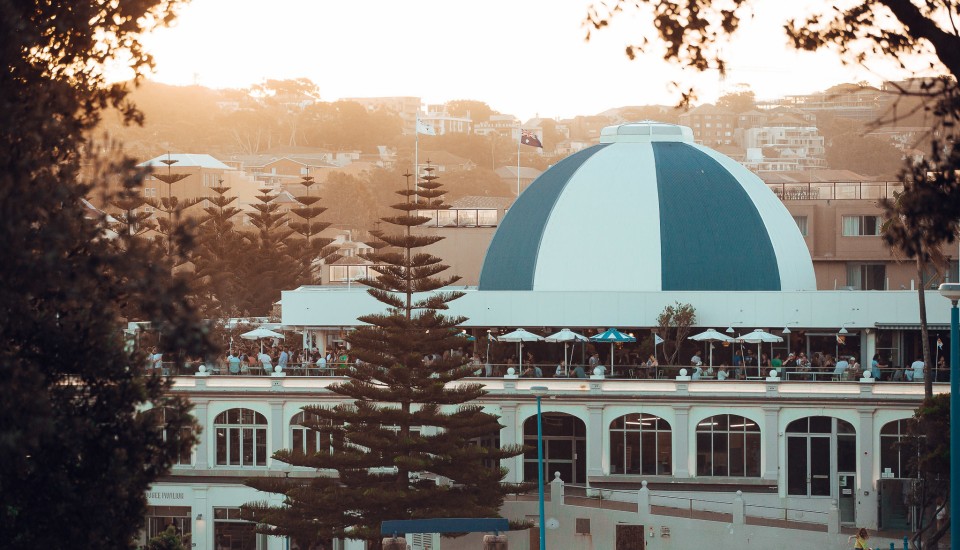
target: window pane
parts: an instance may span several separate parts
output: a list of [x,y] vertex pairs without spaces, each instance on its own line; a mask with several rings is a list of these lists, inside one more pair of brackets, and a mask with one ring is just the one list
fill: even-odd
[[745,438],[744,434],[735,433],[731,433],[729,437],[730,468],[729,473],[732,476],[745,476]]
[[837,466],[838,472],[856,472],[856,440],[855,436],[849,435],[839,435],[837,438]]
[[711,435],[706,433],[697,433],[697,475],[706,476],[712,475],[712,456]]
[[671,432],[660,432],[658,435],[658,449],[657,453],[658,459],[658,475],[670,475],[672,472],[672,451]]
[[626,468],[625,449],[623,436],[623,432],[613,431],[610,435],[610,470],[611,474],[626,473]]
[[749,477],[760,477],[760,467],[761,445],[759,433],[747,433],[745,437],[745,475]]
[[810,496],[830,496],[830,437],[810,437]]
[[216,428],[216,465],[223,465],[227,464],[227,430],[224,428]]
[[788,437],[787,444],[787,476],[788,494],[793,495],[807,495],[807,437]]
[[859,230],[860,228],[860,218],[855,216],[842,216],[842,222],[843,226],[842,231],[843,236],[856,236],[860,234]]
[[573,440],[549,440],[544,442],[545,448],[545,456],[550,458],[551,460],[560,459],[573,460]]
[[814,417],[810,417],[810,428],[809,433],[832,433],[832,418],[823,416],[816,416]]
[[228,463],[232,465],[240,465],[240,430],[237,428],[229,428],[228,431],[229,452],[228,459]]
[[468,227],[477,225],[477,210],[457,210],[458,220],[458,225],[462,227]]
[[847,264],[847,286],[851,287],[858,290],[862,290],[863,286],[861,268],[861,264]]
[[640,450],[643,454],[637,459],[643,458],[640,462],[640,468],[643,474],[656,475],[656,432],[644,432],[641,436],[641,441]]
[[256,464],[259,466],[266,466],[266,430],[262,428],[259,429],[255,430],[256,450]]
[[249,428],[244,428],[242,431],[242,441],[241,443],[242,459],[241,465],[253,465],[253,452],[254,448],[253,433],[253,429]]
[[303,452],[307,452],[304,440],[304,434],[305,430],[301,429],[292,429],[291,444],[292,451],[296,453]]
[[729,475],[728,465],[729,461],[728,448],[727,433],[713,434],[713,474],[717,476],[724,476]]
[[808,229],[807,220],[808,220],[807,216],[793,216],[794,221],[795,221],[800,232],[802,236],[808,236]]
[[479,210],[478,213],[478,224],[482,226],[492,226],[496,225],[497,219],[497,214],[496,210]]

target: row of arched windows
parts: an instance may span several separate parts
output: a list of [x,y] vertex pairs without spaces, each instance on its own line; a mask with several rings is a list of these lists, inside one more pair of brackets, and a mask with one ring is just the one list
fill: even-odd
[[[829,488],[823,472],[856,472],[856,433],[851,423],[832,417],[814,416],[795,420],[786,427],[788,464],[787,481],[789,494],[814,495],[828,494]],[[696,426],[696,476],[760,477],[761,431],[757,422],[739,415],[720,414],[699,421]],[[616,418],[609,426],[609,466],[611,474],[671,475],[673,470],[672,428],[665,419],[646,413],[632,413]],[[215,461],[216,466],[265,467],[268,459],[267,436],[268,420],[263,414],[247,408],[232,408],[217,415],[212,428],[216,438]],[[546,471],[563,471],[562,479],[585,482],[585,462],[586,431],[584,421],[565,413],[544,413],[545,460],[553,464]],[[912,419],[887,422],[880,430],[881,471],[891,477],[910,477],[915,471],[910,448],[901,444],[908,435]],[[291,449],[295,452],[310,453],[334,453],[335,431],[313,430],[303,426],[309,423],[304,411],[292,416],[289,424]],[[536,446],[536,417],[531,417],[524,424],[524,442],[530,446]],[[536,479],[536,451],[525,453],[525,479]],[[178,461],[182,465],[190,465],[190,456],[188,452]],[[164,422],[162,409],[156,421]],[[491,441],[500,441],[494,435]]]

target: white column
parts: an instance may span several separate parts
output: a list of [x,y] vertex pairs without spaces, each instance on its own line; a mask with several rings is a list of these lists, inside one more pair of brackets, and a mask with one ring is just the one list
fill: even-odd
[[780,466],[779,445],[778,418],[780,407],[772,406],[763,406],[764,418],[761,430],[762,452],[762,462],[763,466],[762,479],[777,481]]
[[208,399],[192,398],[194,406],[193,414],[197,421],[201,430],[195,450],[196,459],[194,469],[199,470],[204,470],[209,468],[210,461],[208,459],[210,448],[209,442],[215,441],[216,435],[210,427],[208,420]]
[[[193,550],[205,550],[212,547],[213,533],[213,518],[212,509],[208,508],[207,499],[207,487],[198,487],[193,490],[193,505],[191,509],[191,519],[194,523],[194,529],[192,539],[194,545]],[[198,515],[203,515],[201,520],[195,520]]]
[[864,343],[861,349],[862,353],[862,357],[857,357],[863,370],[867,370],[870,368],[872,359],[876,351],[876,339],[877,335],[875,329],[867,329],[862,331],[861,332],[861,341]]
[[[500,408],[500,422],[505,427],[501,430],[500,437],[502,446],[518,444],[523,442],[523,425],[517,423],[516,404],[502,404]],[[504,464],[509,470],[505,478],[505,482],[512,483],[516,483],[522,481],[523,477],[523,454],[516,457],[505,459]]]
[[586,432],[586,468],[587,476],[600,476],[604,474],[604,450],[607,446],[603,421],[603,405],[599,404],[588,404],[588,422]]
[[283,470],[287,465],[272,458],[272,454],[277,450],[284,448],[283,437],[285,429],[285,424],[283,416],[283,401],[269,401],[271,409],[269,422],[270,426],[270,444],[268,447],[268,467],[272,470]]
[[878,510],[877,489],[875,481],[878,476],[874,471],[875,456],[879,451],[874,444],[878,439],[874,418],[875,409],[862,407],[859,411],[859,426],[857,432],[858,452],[857,471],[856,518],[857,525],[871,529],[876,529],[878,525],[877,508]]
[[695,469],[695,463],[696,455],[689,452],[691,432],[689,425],[689,415],[690,405],[684,404],[678,404],[673,406],[676,420],[673,428],[674,450],[673,460],[674,466],[674,477],[679,478],[689,478],[691,469]]

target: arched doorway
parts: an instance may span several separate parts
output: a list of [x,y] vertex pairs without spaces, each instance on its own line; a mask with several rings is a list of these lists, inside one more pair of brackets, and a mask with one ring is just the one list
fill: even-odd
[[792,421],[786,428],[787,446],[787,493],[791,496],[822,497],[837,497],[842,523],[853,523],[855,519],[856,432],[850,423],[840,419],[824,416],[811,416]]
[[[571,415],[563,413],[542,413],[543,432],[544,482],[552,481],[555,472],[559,472],[561,479],[567,484],[586,484],[586,444],[585,425],[583,421]],[[524,444],[531,448],[524,455],[524,481],[536,481],[538,468],[537,461],[537,418],[535,414],[524,422]]]

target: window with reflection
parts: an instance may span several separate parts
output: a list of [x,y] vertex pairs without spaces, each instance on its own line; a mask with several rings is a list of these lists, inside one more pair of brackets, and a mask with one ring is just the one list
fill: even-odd
[[323,419],[312,415],[308,416],[306,412],[300,412],[292,417],[290,422],[291,436],[291,449],[293,453],[312,454],[333,454],[335,440],[342,441],[342,434],[329,419]]
[[250,409],[242,408],[234,408],[219,414],[215,419],[214,426],[216,437],[216,464],[244,467],[266,466],[267,452],[267,421],[264,415]]
[[477,210],[457,210],[457,225],[460,227],[472,227],[477,225]]
[[[146,412],[162,430],[163,442],[169,442],[179,440],[189,439],[192,435],[192,428],[188,426],[177,428],[168,425],[168,418],[172,418],[177,412],[173,409],[168,407],[160,407],[151,409]],[[192,464],[192,447],[182,448],[179,454],[174,460],[173,466],[188,466]]]
[[885,424],[880,433],[880,462],[881,476],[897,478],[914,478],[918,475],[916,469],[918,456],[917,457],[918,446],[908,444],[912,438],[911,427],[917,422],[913,419],[903,419]]
[[453,210],[438,210],[437,213],[437,224],[442,227],[449,226],[456,226],[457,222],[457,211]]
[[760,477],[760,458],[761,452],[760,429],[757,423],[741,416],[724,414],[706,418],[698,423],[696,429],[697,461],[697,476]]
[[497,223],[497,211],[491,209],[489,210],[479,210],[477,215],[478,219],[478,226],[495,226]]
[[626,415],[616,419],[610,424],[610,474],[619,474],[671,475],[672,471],[672,448],[671,427],[665,420],[653,415],[640,413]]

